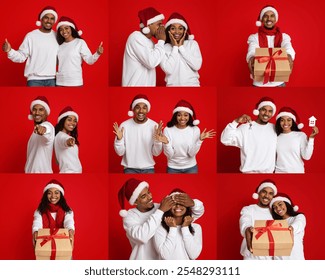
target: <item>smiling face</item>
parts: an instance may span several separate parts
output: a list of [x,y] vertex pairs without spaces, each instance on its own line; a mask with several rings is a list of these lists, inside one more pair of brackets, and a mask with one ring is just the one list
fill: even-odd
[[177,112],[177,122],[176,127],[179,128],[186,128],[190,117],[190,114],[184,111],[179,111],[181,112]]
[[180,204],[175,204],[170,210],[173,217],[175,218],[179,217],[183,217],[186,211],[186,207]]
[[148,112],[148,108],[146,104],[141,102],[137,104],[136,104],[133,110],[134,116],[133,118],[135,122],[141,124],[141,123],[145,123],[147,121],[147,117],[146,116]]
[[264,26],[264,27],[268,29],[272,29],[275,25],[277,21],[276,17],[274,13],[275,12],[270,11],[266,11],[263,16],[262,19],[262,23]]
[[173,24],[171,24],[170,31],[172,35],[177,42],[179,42],[181,38],[182,38],[185,31],[185,29],[181,24],[175,23]]
[[152,37],[156,37],[157,31],[159,27],[163,24],[163,20],[160,20],[158,21],[148,25],[149,30],[150,28],[150,33],[146,35],[149,39]]
[[283,131],[283,133],[288,133],[292,131],[293,119],[290,117],[286,116],[282,116],[280,119],[280,125]]
[[146,212],[152,209],[154,206],[151,192],[150,192],[148,187],[145,187],[141,192],[135,202],[135,204],[137,208],[140,212]]
[[271,106],[267,105],[259,109],[259,113],[258,118],[256,122],[260,124],[267,124],[272,117],[273,115],[273,108]]
[[284,201],[275,201],[272,206],[273,209],[276,214],[280,216],[284,219],[288,218],[290,216],[287,213],[287,207]]
[[52,29],[53,26],[55,22],[55,16],[52,14],[48,13],[43,16],[41,20],[41,28],[40,28],[42,32],[49,33]]
[[74,116],[68,116],[65,121],[64,124],[62,131],[68,134],[74,130],[77,125],[77,118]]
[[61,193],[58,189],[54,188],[49,188],[47,191],[47,197],[49,202],[53,204],[57,204],[59,201],[61,197]]
[[72,31],[70,26],[66,25],[61,25],[59,29],[60,35],[64,38],[65,42],[69,42],[73,40],[74,39],[72,35]]
[[264,208],[268,207],[269,204],[273,198],[274,194],[274,190],[270,187],[264,187],[258,194],[258,204],[259,206]]
[[35,124],[40,124],[45,121],[46,121],[48,115],[46,110],[45,107],[39,104],[37,104],[33,106],[32,111],[31,113]]

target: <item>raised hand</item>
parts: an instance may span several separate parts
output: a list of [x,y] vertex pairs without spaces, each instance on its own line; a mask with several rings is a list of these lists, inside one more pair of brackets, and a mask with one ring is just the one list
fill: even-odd
[[164,222],[165,220],[166,225],[169,227],[175,227],[177,226],[176,223],[175,219],[172,217],[165,217]]
[[121,140],[123,137],[124,130],[123,126],[122,129],[119,129],[119,127],[116,121],[113,125],[114,132],[113,130],[113,132],[116,136],[118,140]]
[[188,194],[184,193],[180,193],[172,196],[173,201],[177,204],[180,204],[186,207],[192,207],[194,206],[194,202]]
[[9,52],[11,49],[11,45],[6,38],[5,41],[2,46],[2,50],[5,52]]
[[67,139],[66,143],[68,147],[73,147],[75,144],[75,138],[71,137],[72,138]]
[[97,49],[97,53],[100,55],[103,54],[104,50],[103,46],[103,42],[102,41]]
[[314,138],[319,132],[319,131],[318,127],[314,126],[312,130],[312,132],[309,137],[310,138]]
[[204,130],[201,134],[200,136],[200,140],[203,141],[203,140],[208,138],[212,138],[216,136],[216,131],[214,131],[214,129],[208,131],[207,132],[205,128]]
[[166,41],[166,36],[165,29],[164,25],[160,25],[156,32],[155,36],[157,40],[161,40]]
[[172,206],[176,204],[175,203],[170,196],[165,197],[162,201],[161,201],[159,209],[164,212],[165,212],[171,209]]
[[235,121],[238,123],[245,123],[250,122],[252,121],[250,116],[246,114],[241,115],[243,116],[238,117]]
[[182,227],[186,227],[190,225],[193,221],[194,219],[190,216],[185,216],[183,222]]
[[46,132],[46,127],[40,125],[36,125],[34,128],[34,133],[38,134],[39,135],[44,135]]

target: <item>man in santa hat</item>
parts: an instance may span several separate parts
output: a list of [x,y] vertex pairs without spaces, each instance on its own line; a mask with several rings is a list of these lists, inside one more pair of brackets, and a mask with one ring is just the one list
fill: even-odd
[[[184,205],[186,207],[191,207],[192,213],[192,217],[196,219],[202,216],[204,212],[204,207],[202,202],[196,199],[192,200],[186,193],[178,193],[172,196],[167,196],[162,200],[160,204],[154,203],[152,195],[149,189],[149,183],[133,178],[131,178],[125,182],[118,193],[118,197],[121,208],[120,215],[123,219],[123,226],[132,247],[132,252],[130,256],[130,260],[155,260],[159,259],[158,253],[156,251],[153,242],[153,237],[161,223],[164,212],[170,210],[173,205],[178,204]],[[129,203],[130,205],[134,205],[135,207],[125,211],[125,198]]]
[[27,79],[27,86],[55,86],[55,81],[57,57],[58,48],[59,46],[56,39],[56,33],[51,29],[59,17],[54,7],[46,6],[40,13],[36,25],[41,27],[32,31],[27,34],[24,39],[18,50],[14,50],[8,40],[6,39],[2,46],[3,51],[7,53],[9,59],[16,63],[23,63],[27,60],[25,67],[24,75]]
[[[165,54],[164,44],[166,39],[165,28],[162,24],[165,16],[152,7],[148,7],[148,8],[141,10],[138,14],[140,21],[140,31],[135,31],[128,37],[125,48],[123,62],[122,86],[156,86],[156,73],[155,69],[161,62]],[[155,45],[152,39],[154,36],[158,41]]]
[[223,144],[227,146],[234,146],[240,148],[240,156],[241,162],[240,171],[244,173],[273,173],[275,168],[276,147],[277,137],[274,124],[270,123],[269,120],[276,114],[276,107],[273,100],[268,97],[262,97],[258,102],[253,112],[253,114],[258,117],[254,122],[249,115],[245,114],[237,118],[231,123],[229,123],[223,131],[220,139]]
[[[256,22],[256,26],[258,26],[258,32],[249,36],[248,41],[248,50],[246,58],[252,79],[254,72],[254,66],[255,52],[256,48],[285,48],[288,55],[289,64],[291,69],[293,68],[293,62],[295,58],[295,52],[292,46],[290,37],[287,33],[282,33],[277,25],[279,19],[279,15],[277,10],[272,6],[268,5],[263,7],[259,14]],[[268,87],[285,86],[285,84],[283,81],[271,82],[270,81],[264,84],[263,82],[254,81],[253,84],[255,86],[266,86]]]
[[52,164],[53,143],[54,145],[55,131],[53,125],[47,121],[47,118],[50,113],[50,109],[48,99],[44,96],[38,96],[31,102],[30,107],[30,115],[28,116],[29,120],[33,120],[34,124],[34,129],[30,138],[28,142],[27,151],[27,159],[25,167],[25,173],[53,173],[51,162]]

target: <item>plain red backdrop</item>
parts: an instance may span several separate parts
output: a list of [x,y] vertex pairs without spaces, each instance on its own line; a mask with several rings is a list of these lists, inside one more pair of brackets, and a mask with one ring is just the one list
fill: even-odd
[[[171,1],[157,2],[153,2],[149,0],[140,0],[136,1],[128,0],[126,1],[110,1],[109,6],[109,26],[111,27],[109,31],[109,38],[110,42],[114,42],[114,46],[109,49],[109,62],[110,60],[109,70],[110,74],[109,81],[110,86],[120,86],[122,79],[122,69],[125,44],[129,35],[134,31],[139,30],[139,24],[138,11],[151,6],[155,8],[165,16],[165,23],[173,12],[178,12],[184,16],[195,39],[199,44],[203,60],[202,68],[199,70],[201,86],[216,86],[215,74],[217,62],[218,53],[217,38],[215,31],[215,26],[216,10],[211,8],[211,3],[203,4],[201,0],[193,0],[189,2],[178,3]],[[157,86],[165,86],[164,75],[160,67],[157,67]]]
[[[66,16],[71,17],[76,23],[79,29],[83,31],[82,37],[86,42],[92,53],[96,51],[101,41],[103,41],[104,53],[94,65],[88,65],[83,62],[83,75],[85,87],[97,85],[102,85],[104,86],[108,84],[108,51],[109,47],[108,32],[108,1],[103,0],[99,0],[94,3],[83,4],[79,1],[75,0],[65,1],[56,0],[44,1],[22,1],[19,0],[15,2],[15,8],[13,8],[12,3],[6,2],[2,2],[2,10],[0,20],[0,41],[1,45],[7,37],[13,49],[17,50],[28,32],[38,28],[35,23],[38,19],[38,15],[45,6],[54,6],[59,16]],[[24,72],[25,63],[14,63],[7,58],[7,54],[1,50],[0,55],[0,86],[26,86],[26,79],[23,74]],[[53,30],[56,30],[56,24]]]
[[[317,118],[316,125],[319,129],[320,133],[315,137],[314,152],[311,159],[305,162],[305,173],[323,172],[325,163],[324,153],[325,146],[320,144],[324,142],[324,119],[325,115],[322,101],[324,97],[324,88],[273,88],[271,92],[269,89],[262,89],[251,87],[232,87],[230,88],[218,88],[217,98],[218,140],[217,152],[218,160],[218,172],[222,173],[239,172],[240,160],[240,152],[239,148],[223,145],[220,141],[220,135],[227,124],[243,114],[249,114],[253,119],[257,118],[252,114],[256,104],[262,96],[267,96],[273,98],[278,112],[282,106],[292,107],[297,113],[300,119],[304,124],[302,131],[309,136],[311,133],[311,129],[308,125],[308,118],[314,116]],[[275,117],[273,117],[270,123],[275,123]]]
[[292,40],[293,46],[296,52],[296,57],[294,64],[293,72],[287,85],[291,87],[304,86],[325,86],[325,81],[323,75],[323,65],[325,61],[322,47],[325,43],[325,39],[323,29],[323,24],[325,4],[323,1],[305,1],[301,0],[291,1],[286,1],[276,0],[270,1],[250,0],[250,2],[237,0],[229,1],[221,0],[216,2],[216,8],[214,9],[215,19],[212,26],[207,27],[213,35],[209,36],[212,44],[216,44],[215,49],[217,53],[217,66],[214,68],[216,72],[216,81],[218,86],[247,86],[253,84],[249,77],[249,73],[246,61],[247,45],[248,36],[257,32],[257,28],[255,23],[260,12],[264,6],[269,4],[275,6],[279,14],[278,26],[280,27],[282,32],[289,34]]
[[243,207],[252,204],[256,204],[257,200],[252,199],[252,195],[255,191],[256,187],[265,179],[271,179],[275,182],[279,192],[287,193],[295,204],[299,207],[299,211],[305,214],[307,223],[305,229],[304,246],[305,258],[308,260],[325,260],[325,243],[322,233],[324,230],[324,212],[321,206],[320,197],[324,187],[324,174],[286,175],[265,175],[258,174],[254,175],[226,174],[219,174],[217,181],[218,185],[217,198],[217,226],[218,230],[217,247],[217,258],[224,260],[241,260],[240,249],[242,238],[239,229],[239,224],[240,212]]
[[38,206],[43,194],[43,189],[51,179],[56,179],[61,182],[65,189],[65,197],[68,204],[74,212],[75,226],[76,230],[75,237],[75,245],[73,253],[73,259],[78,260],[103,260],[108,259],[108,200],[107,175],[103,174],[63,175],[39,175],[9,174],[1,174],[0,177],[3,199],[0,205],[0,222],[2,230],[0,236],[0,260],[31,260],[35,259],[32,243],[32,229],[33,215]]
[[[48,120],[55,126],[59,114],[63,108],[69,105],[78,113],[79,117],[78,131],[80,144],[79,149],[79,157],[82,164],[84,173],[94,172],[98,173],[107,171],[108,165],[107,128],[106,130],[107,116],[107,91],[101,87],[87,88],[60,88],[59,92],[56,88],[47,88],[46,91],[42,88],[33,88],[10,87],[1,89],[0,100],[0,109],[7,117],[1,118],[0,123],[1,127],[11,128],[4,133],[5,137],[0,137],[0,172],[13,173],[23,173],[26,160],[27,142],[33,130],[33,122],[28,120],[30,104],[37,96],[44,95],[48,98],[51,111]],[[53,170],[56,174],[59,171],[53,154]]]
[[[140,180],[148,182],[152,193],[154,202],[158,203],[175,188],[179,188],[189,194],[191,198],[196,198],[202,201],[205,207],[205,214],[195,222],[202,226],[203,242],[203,248],[201,253],[199,259],[207,260],[216,259],[216,238],[217,234],[216,219],[217,212],[216,195],[216,176],[211,173],[211,176],[195,175],[186,175],[162,174],[135,176],[115,174],[109,177],[110,184],[109,191],[110,195],[109,200],[109,229],[109,259],[129,259],[131,252],[131,247],[125,233],[122,217],[119,216],[120,207],[117,194],[122,185],[130,178],[136,178]],[[132,208],[126,200],[125,205],[126,209]]]
[[[151,109],[147,116],[158,123],[162,120],[165,127],[172,117],[172,112],[176,104],[180,99],[184,99],[191,103],[194,108],[197,119],[201,121],[198,126],[202,132],[205,128],[216,130],[216,93],[215,88],[210,87],[200,88],[160,88],[156,87],[154,91],[150,88],[111,88],[109,99],[110,108],[109,113],[110,118],[109,131],[109,153],[110,157],[109,168],[109,172],[114,173],[120,173],[124,171],[121,165],[121,157],[116,154],[114,148],[114,143],[115,135],[112,128],[113,122],[121,123],[129,118],[127,114],[133,99],[139,93],[147,95],[151,105]],[[215,172],[216,168],[216,149],[217,137],[204,140],[200,150],[197,155],[197,160],[199,169],[199,173],[204,172]],[[166,157],[162,152],[158,157],[154,157],[156,163],[155,172],[166,173],[167,163]]]

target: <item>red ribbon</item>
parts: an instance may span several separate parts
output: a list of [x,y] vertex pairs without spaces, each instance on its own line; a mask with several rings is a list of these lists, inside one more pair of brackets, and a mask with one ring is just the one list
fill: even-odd
[[69,239],[69,236],[68,236],[64,233],[57,234],[59,230],[59,228],[52,230],[50,228],[50,235],[48,235],[38,236],[37,239],[43,239],[43,240],[40,244],[41,248],[42,247],[48,242],[51,241],[51,253],[50,260],[55,260],[56,254],[56,244],[55,239]]
[[257,59],[258,63],[263,63],[267,62],[264,73],[264,77],[263,84],[266,84],[268,81],[273,82],[275,78],[276,66],[276,60],[288,60],[288,57],[280,57],[281,53],[282,55],[282,50],[280,49],[272,53],[273,52],[273,48],[268,48],[269,56],[256,56],[255,59]]
[[281,223],[278,223],[274,225],[275,220],[266,220],[266,224],[265,227],[257,227],[253,228],[257,231],[257,234],[255,236],[256,240],[257,240],[266,232],[268,236],[269,244],[269,254],[270,256],[274,256],[275,252],[275,244],[273,236],[271,231],[273,230],[278,231],[288,231],[288,228],[283,228]]

